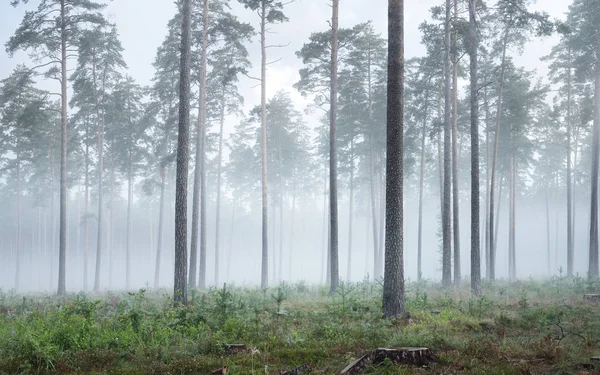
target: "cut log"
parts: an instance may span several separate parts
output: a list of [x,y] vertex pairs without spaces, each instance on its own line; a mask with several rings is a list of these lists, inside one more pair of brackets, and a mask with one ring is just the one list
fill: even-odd
[[248,350],[245,344],[223,344],[224,350],[226,355],[233,355],[247,352]]
[[312,372],[312,368],[309,364],[305,364],[303,365],[290,370],[281,370],[277,373],[280,375],[300,375],[307,374],[311,372]]
[[210,375],[226,375],[229,373],[229,369],[228,366],[227,366],[220,368],[211,372]]
[[370,365],[376,365],[381,363],[388,359],[394,364],[399,365],[403,364],[423,366],[433,360],[433,355],[430,349],[426,348],[409,347],[407,348],[378,348],[366,354],[354,361],[341,371],[341,375],[348,375],[362,373]]
[[584,301],[588,303],[600,303],[600,294],[585,294],[584,297]]

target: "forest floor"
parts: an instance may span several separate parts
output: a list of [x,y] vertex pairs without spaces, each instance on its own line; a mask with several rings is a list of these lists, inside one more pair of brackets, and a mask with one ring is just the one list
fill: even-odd
[[[381,318],[381,284],[377,282],[344,283],[335,295],[329,297],[326,288],[284,283],[269,290],[235,287],[190,292],[190,305],[175,308],[167,291],[105,294],[100,295],[80,294],[60,298],[53,296],[0,294],[0,374],[208,374],[227,365],[230,374],[275,374],[307,364],[317,374],[339,374],[344,367],[370,350],[378,348],[425,347],[432,349],[434,359],[425,366],[400,366],[388,361],[367,367],[366,374],[571,374],[600,373],[589,361],[600,354],[600,306],[584,302],[584,294],[600,291],[600,285],[583,279],[555,278],[544,282],[533,281],[485,283],[483,297],[472,298],[467,284],[460,288],[446,288],[427,282],[407,284],[406,305],[412,319],[385,320]],[[245,344],[245,349],[228,349],[227,344]]]

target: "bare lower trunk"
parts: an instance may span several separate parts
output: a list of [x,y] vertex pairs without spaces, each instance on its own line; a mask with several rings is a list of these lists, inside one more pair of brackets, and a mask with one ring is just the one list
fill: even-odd
[[451,154],[452,144],[451,99],[451,56],[450,52],[451,22],[451,0],[446,0],[445,34],[444,45],[445,53],[443,69],[444,73],[444,169],[443,199],[442,220],[442,284],[446,286],[451,285],[452,275],[451,265],[452,249],[451,198]]
[[131,218],[131,212],[133,196],[133,183],[132,160],[131,150],[129,153],[128,168],[128,199],[127,208],[126,241],[126,290],[130,290],[131,284]]
[[230,272],[232,260],[232,255],[234,239],[235,220],[236,202],[235,195],[234,197],[232,207],[231,226],[230,230],[229,243],[228,257],[227,266],[227,280],[231,280],[230,277]]
[[[457,108],[458,88],[458,61],[457,48],[458,32],[456,29],[453,34],[452,51],[453,58],[452,65],[452,195],[453,207],[452,212],[453,218],[454,262],[454,284],[459,285],[461,281],[460,246],[459,215],[459,198],[458,175],[458,112]],[[458,19],[458,0],[454,0],[454,22],[456,23]]]
[[547,171],[545,182],[545,200],[546,222],[546,234],[547,256],[547,261],[548,273],[549,277],[552,273],[551,268],[551,255],[550,232],[550,224],[549,201],[548,184],[549,170],[549,166],[547,161],[546,168],[546,173]]
[[261,46],[261,143],[262,173],[261,177],[262,191],[262,252],[261,275],[261,288],[267,288],[269,283],[268,278],[268,215],[267,172],[267,133],[266,110],[266,31],[266,22],[267,18],[266,1],[261,1],[261,28],[260,32]]
[[67,224],[67,143],[68,139],[67,128],[67,104],[68,100],[67,95],[67,33],[68,23],[67,25],[66,0],[60,0],[60,16],[59,20],[60,24],[61,40],[61,137],[61,150],[60,187],[59,248],[59,263],[58,286],[57,292],[59,296],[66,294],[66,258],[67,238],[66,234]]
[[595,83],[595,100],[594,117],[592,138],[591,189],[590,229],[589,262],[589,277],[593,279],[597,279],[599,274],[598,239],[598,181],[600,129],[600,67],[598,67],[596,72]]
[[[89,250],[88,249],[88,230],[89,208],[89,147],[86,143],[85,150],[85,170],[84,185],[85,183],[84,192],[85,195],[84,200],[84,240],[83,253],[84,257],[83,268],[83,290],[88,291]],[[86,134],[87,132],[87,125],[86,127]]]
[[165,190],[165,181],[166,177],[165,168],[161,166],[160,171],[161,182],[160,189],[159,218],[158,233],[156,256],[155,266],[154,285],[154,289],[158,289],[160,284],[160,276],[161,254],[162,245],[163,229],[164,212]]
[[322,243],[322,258],[321,281],[322,283],[326,282],[325,274],[326,272],[327,258],[328,250],[327,252],[328,234],[328,228],[329,226],[328,222],[327,207],[327,177],[325,173],[323,188],[323,231],[321,245]]
[[22,233],[21,222],[21,209],[22,194],[21,183],[21,168],[20,159],[19,140],[17,140],[16,162],[17,174],[17,228],[16,251],[16,260],[15,283],[15,292],[20,292],[20,286],[21,254],[21,237]]
[[294,168],[293,184],[292,203],[291,214],[290,237],[289,255],[288,262],[289,260],[288,269],[288,280],[291,281],[293,280],[292,276],[293,254],[294,232],[295,217],[296,203],[296,181],[295,170]]
[[350,145],[350,159],[351,165],[350,165],[349,198],[349,220],[348,243],[348,254],[347,267],[346,280],[351,281],[352,252],[352,243],[353,219],[353,215],[354,181],[354,144],[352,139]]
[[331,273],[330,294],[335,293],[339,282],[338,235],[338,214],[337,191],[337,137],[336,133],[337,99],[337,90],[338,50],[338,20],[339,0],[332,0],[332,21],[331,58],[331,72],[330,81],[331,87],[330,94],[330,137],[329,141],[330,151],[330,223],[331,238],[330,245],[331,249],[330,253]]
[[215,238],[215,285],[219,286],[219,271],[220,263],[219,265],[220,247],[220,220],[221,186],[221,170],[222,160],[223,138],[223,133],[225,110],[225,83],[222,88],[221,106],[220,113],[220,121],[219,140],[217,162],[217,186],[216,209]]
[[377,266],[379,263],[377,225],[376,203],[375,196],[375,183],[373,154],[372,137],[369,133],[369,187],[370,199],[371,213],[372,223],[373,241],[374,261],[373,265],[374,275],[373,273],[375,279],[379,279],[382,275],[378,275],[378,268]]

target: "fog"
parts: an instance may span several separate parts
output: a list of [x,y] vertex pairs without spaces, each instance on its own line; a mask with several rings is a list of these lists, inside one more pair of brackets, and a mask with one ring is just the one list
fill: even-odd
[[[93,290],[98,242],[98,144],[96,126],[102,117],[106,134],[101,240],[100,291],[154,288],[157,261],[160,265],[158,287],[171,289],[174,277],[175,203],[176,96],[175,74],[155,65],[168,32],[167,25],[178,9],[171,1],[113,0],[102,12],[116,27],[127,67],[120,67],[106,90],[106,107],[95,113],[74,79],[69,79],[68,98],[84,98],[69,105],[68,186],[66,228],[66,286],[68,293]],[[271,286],[281,282],[327,283],[328,277],[328,228],[327,109],[314,91],[304,95],[294,86],[302,79],[299,70],[306,67],[297,53],[314,33],[328,30],[329,2],[317,0],[299,0],[285,6],[290,21],[272,25],[272,35],[267,78],[268,124],[268,155],[269,277]],[[556,33],[546,36],[530,36],[526,42],[508,49],[510,67],[501,129],[512,129],[518,141],[501,138],[496,190],[498,212],[496,278],[509,278],[509,153],[516,148],[515,215],[516,273],[518,279],[539,279],[567,275],[567,194],[564,107],[558,83],[549,80],[550,61],[541,61],[561,39]],[[260,47],[254,33],[245,43],[249,67],[222,91],[231,90],[231,99],[220,101],[220,87],[208,83],[206,155],[206,244],[206,284],[212,286],[230,285],[260,286],[261,277],[260,121],[256,107],[260,104],[260,88],[252,77],[260,76]],[[0,164],[0,289],[7,291],[56,293],[58,276],[59,200],[58,180],[60,119],[56,80],[42,74],[34,77],[32,87],[47,92],[43,114],[26,121],[33,131],[20,132],[19,116],[12,116],[8,98],[0,106],[2,133]],[[385,98],[376,94],[385,81],[381,66],[373,68],[380,80],[373,88],[374,105],[360,107],[365,96],[351,88],[340,93],[338,203],[340,278],[348,282],[380,278],[375,254],[383,245],[385,145]],[[426,97],[434,82],[422,87],[427,63],[414,59],[407,67],[404,198],[404,267],[406,280],[418,280],[417,270],[421,129],[425,126],[422,250],[422,278],[433,281],[442,280],[441,183],[439,135],[443,128],[439,93]],[[587,276],[589,247],[591,146],[590,82],[583,82],[573,101],[576,120],[573,144],[573,224],[574,274]],[[458,101],[458,171],[461,272],[464,279],[469,279],[471,222],[467,57],[460,62]],[[487,29],[483,85],[487,115],[481,98],[481,227],[482,275],[486,272],[485,242],[488,180],[498,87],[497,76],[500,56],[493,48],[496,36]],[[386,39],[386,1],[347,0],[340,4],[340,27],[348,28],[370,20],[375,36]],[[406,1],[406,59],[422,58],[432,51],[421,42],[421,22],[435,23],[428,10],[442,1]],[[188,245],[191,239],[198,96],[198,83],[193,84],[188,190]],[[27,10],[36,10],[37,1],[16,7],[0,4],[0,39],[5,44],[15,32]],[[19,64],[31,67],[39,63],[21,49],[13,54],[0,52],[0,87],[9,87],[8,78]],[[552,20],[564,19],[571,1],[530,3],[530,11],[546,11]],[[232,1],[230,12],[257,29],[257,14]],[[345,61],[340,74],[341,87],[358,74]],[[160,242],[161,173],[165,173],[164,220]],[[217,245],[217,176],[221,175],[219,237]],[[223,156],[219,167],[219,125],[223,126]],[[69,60],[69,76],[81,63],[75,56]],[[364,126],[366,107],[372,107],[371,127]],[[224,66],[212,64],[209,76]],[[89,189],[86,212],[86,183]]]

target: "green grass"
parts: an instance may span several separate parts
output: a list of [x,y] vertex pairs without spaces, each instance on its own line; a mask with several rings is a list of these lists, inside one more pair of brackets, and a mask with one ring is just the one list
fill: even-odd
[[[273,289],[226,288],[190,292],[190,305],[174,308],[170,295],[142,290],[136,293],[97,295],[73,295],[63,298],[33,295],[23,296],[0,292],[0,373],[15,374],[205,374],[227,365],[234,374],[276,374],[278,370],[310,364],[318,374],[336,374],[349,363],[367,351],[379,347],[420,346],[432,349],[437,359],[425,368],[414,368],[386,363],[368,368],[368,374],[460,373],[469,374],[564,374],[581,372],[591,356],[600,354],[600,307],[583,304],[583,294],[600,290],[599,284],[585,280],[556,278],[548,281],[485,284],[483,297],[472,298],[467,284],[462,288],[446,288],[425,282],[407,284],[407,309],[415,323],[409,325],[406,320],[389,321],[381,319],[381,283],[364,282],[343,285],[334,297],[328,296],[326,288],[284,283]],[[245,344],[249,350],[242,353],[228,354],[224,344]]]

